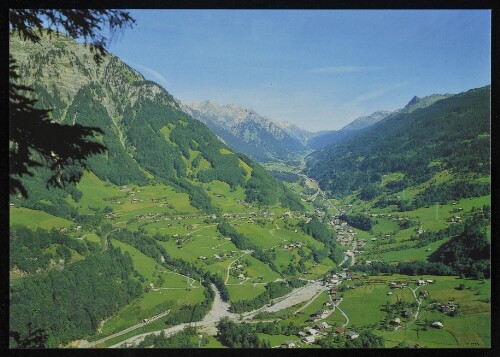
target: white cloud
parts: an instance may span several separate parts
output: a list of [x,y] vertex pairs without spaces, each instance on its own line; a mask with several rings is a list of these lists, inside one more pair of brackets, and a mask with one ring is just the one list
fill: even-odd
[[401,87],[409,83],[409,81],[404,81],[391,85],[382,87],[382,88],[369,92],[362,94],[347,102],[342,105],[342,107],[349,106],[354,106],[358,105],[363,102],[368,100],[377,98],[385,94],[386,93]]
[[145,71],[150,74],[153,78],[165,85],[169,85],[170,84],[166,78],[159,72],[149,67],[132,62],[128,61],[124,61],[134,67],[136,67],[141,70]]
[[376,71],[384,69],[382,68],[384,67],[376,66],[332,66],[328,67],[324,67],[311,69],[307,72],[314,73],[350,73],[357,72]]

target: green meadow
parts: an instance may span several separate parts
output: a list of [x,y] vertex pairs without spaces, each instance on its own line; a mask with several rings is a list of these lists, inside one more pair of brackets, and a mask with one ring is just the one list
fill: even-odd
[[10,225],[23,225],[28,227],[34,229],[39,227],[44,229],[48,229],[63,227],[71,227],[74,223],[66,219],[54,216],[46,212],[22,207],[11,207],[9,212],[10,216]]

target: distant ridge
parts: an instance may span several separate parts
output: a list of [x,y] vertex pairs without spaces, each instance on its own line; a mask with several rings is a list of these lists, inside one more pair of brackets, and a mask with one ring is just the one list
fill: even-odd
[[[251,109],[246,109],[234,104],[220,105],[212,100],[207,100],[198,103],[182,104],[181,106],[184,111],[205,124],[230,147],[234,150],[245,154],[259,161],[263,162],[276,159],[281,160],[293,159],[296,155],[308,151],[297,136],[293,135],[286,130],[278,123],[266,117],[262,116]],[[288,126],[290,132],[299,133],[296,127]]]

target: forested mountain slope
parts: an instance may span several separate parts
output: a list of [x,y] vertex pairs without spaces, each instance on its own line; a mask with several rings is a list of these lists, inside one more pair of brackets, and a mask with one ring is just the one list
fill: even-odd
[[382,175],[392,173],[402,173],[404,177],[386,184],[383,188],[394,192],[430,179],[435,171],[448,170],[458,175],[467,173],[490,174],[490,143],[491,139],[489,101],[490,103],[490,86],[480,88],[470,90],[436,102],[430,106],[408,112],[402,112],[386,118],[366,131],[337,145],[333,145],[310,155],[307,170],[310,175],[317,179],[323,188],[334,195],[344,195],[363,188],[373,191],[366,196],[376,196],[382,182]]
[[328,131],[313,137],[307,141],[307,146],[312,149],[319,150],[327,146],[338,143],[344,140],[366,128],[370,127],[384,118],[392,112],[382,110],[375,112],[370,115],[357,118],[340,130]]
[[373,125],[379,122],[386,121],[393,117],[403,113],[410,113],[415,110],[427,107],[442,99],[448,98],[452,94],[434,94],[420,98],[415,96],[403,107],[392,112],[383,110],[377,111],[370,115],[357,118],[340,130],[329,131],[313,136],[307,141],[306,146],[315,150],[320,150],[330,145],[339,144],[355,135],[361,134],[369,129]]
[[[194,207],[208,211],[215,210],[209,198],[199,187],[200,183],[218,180],[228,183],[232,189],[242,186],[253,199],[260,197],[252,191],[269,188],[270,195],[266,196],[266,203],[276,203],[280,196],[285,197],[284,188],[262,169],[257,168],[256,164],[244,156],[233,153],[202,123],[184,112],[173,97],[159,85],[148,80],[110,53],[99,67],[93,61],[89,49],[63,36],[43,37],[42,42],[37,44],[21,41],[15,35],[11,37],[11,53],[18,62],[23,84],[34,87],[38,100],[37,105],[46,108],[53,108],[51,115],[54,120],[67,124],[78,123],[84,125],[101,127],[105,134],[99,139],[109,148],[106,154],[92,157],[88,160],[92,171],[102,180],[121,185],[130,183],[145,184],[154,182],[167,183],[190,195],[190,202]],[[31,196],[39,200],[37,187],[42,181],[44,174],[42,169],[35,177],[27,180],[27,185],[32,188]]]

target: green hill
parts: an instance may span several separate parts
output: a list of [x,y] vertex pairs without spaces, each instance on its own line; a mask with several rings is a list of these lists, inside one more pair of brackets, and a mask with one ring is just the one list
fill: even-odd
[[[39,106],[53,109],[51,115],[54,120],[67,124],[79,123],[83,125],[100,127],[105,133],[100,139],[109,148],[106,154],[92,157],[88,160],[92,171],[102,180],[119,185],[134,183],[142,185],[154,183],[165,183],[189,195],[191,206],[213,213],[217,210],[210,198],[201,187],[201,183],[209,183],[215,180],[226,182],[233,191],[239,186],[247,192],[246,200],[273,205],[281,201],[287,204],[292,201],[285,188],[252,161],[232,152],[202,123],[185,113],[170,94],[157,84],[148,80],[110,53],[99,67],[92,61],[90,50],[61,35],[50,39],[44,36],[40,45],[21,41],[15,36],[11,36],[11,53],[18,62],[23,84],[34,87]],[[33,197],[31,206],[45,198],[61,206],[62,201],[55,202],[52,197],[41,197],[44,192],[38,189],[46,175],[41,169],[35,178],[25,180]],[[258,194],[263,190],[274,194],[265,196]],[[294,208],[301,208],[296,199]]]
[[[333,268],[340,251],[334,242],[324,243],[305,232],[299,224],[304,217],[300,199],[259,165],[246,156],[234,153],[203,124],[180,109],[175,99],[159,85],[145,78],[110,53],[99,67],[93,61],[89,49],[60,35],[52,38],[43,37],[40,44],[25,42],[14,36],[10,37],[11,53],[18,63],[23,85],[34,87],[37,106],[52,109],[51,118],[58,122],[100,127],[105,134],[96,138],[107,146],[107,153],[89,158],[90,172],[85,172],[80,182],[61,188],[46,188],[49,171],[42,168],[35,170],[33,177],[22,177],[29,197],[11,196],[11,295],[11,346],[24,346],[37,333],[37,346],[61,347],[75,339],[97,340],[169,310],[169,316],[153,322],[136,333],[162,328],[166,325],[202,319],[210,308],[214,297],[212,282],[218,288],[223,299],[240,305],[235,309],[258,308],[276,296],[284,294],[303,282],[295,278],[315,279]],[[98,267],[111,258],[110,268],[121,264],[120,269],[109,275],[113,280],[107,287]],[[38,311],[35,324],[30,324],[29,315],[22,311],[25,305]],[[69,295],[73,290],[82,294],[72,312]],[[301,245],[300,250],[285,250],[287,240]],[[268,293],[277,283],[280,287],[279,292]],[[92,301],[110,301],[94,307]],[[110,298],[114,289],[117,299]],[[42,302],[35,301],[38,293]]]
[[[490,85],[440,100],[427,107],[399,114],[383,120],[366,131],[339,144],[331,146],[310,155],[308,163],[307,172],[318,181],[322,188],[334,195],[343,196],[363,188],[362,198],[371,199],[383,193],[394,193],[429,180],[438,171],[449,170],[457,180],[467,174],[488,175],[490,171],[490,146],[491,138],[489,105],[490,97]],[[389,182],[383,182],[382,175],[400,173],[398,178]]]

